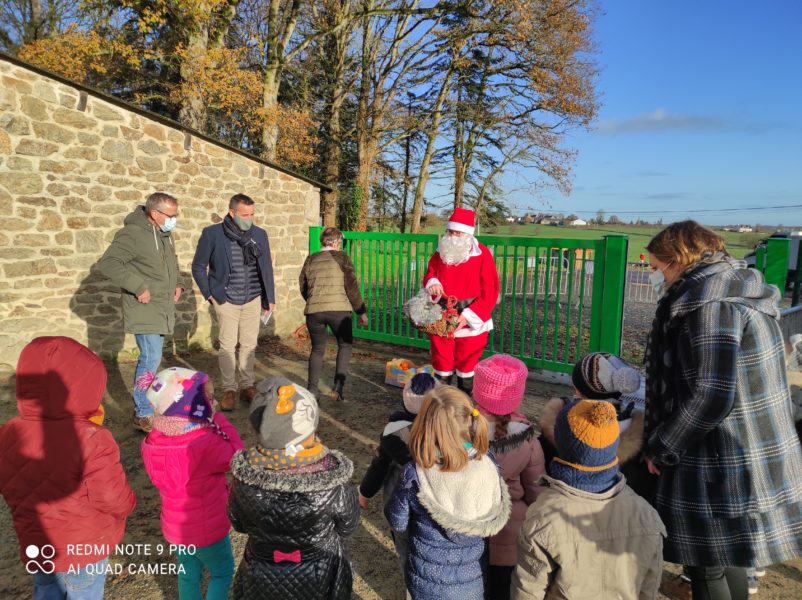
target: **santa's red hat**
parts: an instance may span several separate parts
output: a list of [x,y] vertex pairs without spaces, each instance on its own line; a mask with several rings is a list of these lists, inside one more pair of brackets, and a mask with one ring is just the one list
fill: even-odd
[[457,231],[473,235],[475,230],[475,214],[472,210],[461,208],[456,208],[449,220],[445,229]]

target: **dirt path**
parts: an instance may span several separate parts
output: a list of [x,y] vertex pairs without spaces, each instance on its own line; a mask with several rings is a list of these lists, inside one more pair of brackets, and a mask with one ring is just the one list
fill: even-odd
[[[112,564],[120,565],[123,573],[107,577],[106,598],[126,600],[175,599],[177,595],[176,576],[148,574],[148,570],[158,568],[168,569],[173,560],[166,548],[160,556],[157,545],[165,544],[159,525],[159,497],[144,471],[139,450],[142,435],[130,426],[132,407],[128,388],[135,365],[128,363],[110,371],[108,391],[104,403],[107,413],[106,423],[120,446],[123,466],[138,499],[136,510],[129,519],[124,543],[133,545],[126,554],[112,555]],[[371,452],[390,412],[400,407],[400,390],[383,384],[385,360],[398,356],[421,362],[428,360],[426,352],[359,342],[352,360],[352,373],[346,389],[348,402],[339,405],[325,399],[321,403],[320,435],[327,445],[344,451],[355,463],[354,483],[358,482],[370,462]],[[349,542],[355,574],[354,597],[363,600],[400,600],[404,598],[402,579],[378,497],[363,515],[361,525]],[[31,581],[19,560],[19,549],[7,505],[0,504],[0,599],[29,598]],[[305,382],[308,347],[304,341],[291,340],[285,343],[272,341],[261,346],[257,358],[257,376],[281,374],[300,382]],[[772,567],[762,582],[758,600],[802,599],[802,561]],[[529,381],[522,411],[535,419],[548,396],[569,394],[566,387]],[[216,357],[208,352],[166,358],[162,366],[179,365],[207,371],[217,378]],[[13,381],[0,382],[0,424],[16,415]],[[244,405],[230,413],[230,419],[243,435],[246,445],[255,444],[255,437],[246,421],[247,410]],[[332,380],[334,348],[329,348],[323,381],[324,385]],[[232,532],[236,561],[240,559],[246,537]],[[667,571],[676,572],[676,566],[667,565]],[[141,572],[129,575],[129,567]]]

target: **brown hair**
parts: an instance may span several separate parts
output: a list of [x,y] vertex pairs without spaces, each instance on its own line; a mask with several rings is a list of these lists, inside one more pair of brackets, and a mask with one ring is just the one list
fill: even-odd
[[725,242],[722,236],[692,220],[686,220],[671,224],[654,236],[646,248],[649,253],[661,261],[668,264],[674,263],[683,270],[700,261],[705,253],[726,252]]
[[511,421],[511,414],[505,415],[498,415],[495,420],[494,437],[494,442],[502,439],[508,435],[508,426]]
[[427,394],[422,407],[412,426],[409,446],[412,459],[424,468],[430,468],[436,464],[440,464],[440,471],[460,471],[468,463],[468,456],[464,442],[471,442],[480,457],[488,451],[488,425],[484,417],[476,411],[469,397],[462,392],[450,386],[439,386]]
[[327,227],[321,232],[320,239],[321,245],[324,247],[331,247],[337,242],[342,240],[343,236],[340,230],[335,227]]

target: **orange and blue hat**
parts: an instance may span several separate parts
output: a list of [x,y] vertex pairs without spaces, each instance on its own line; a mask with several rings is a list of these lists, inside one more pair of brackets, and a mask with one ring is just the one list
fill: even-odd
[[550,466],[550,473],[552,477],[580,490],[595,493],[603,492],[616,484],[619,478],[619,464],[617,454],[619,439],[619,426],[615,408],[610,402],[582,399],[577,399],[567,404],[558,415],[555,426],[555,443],[557,454]]

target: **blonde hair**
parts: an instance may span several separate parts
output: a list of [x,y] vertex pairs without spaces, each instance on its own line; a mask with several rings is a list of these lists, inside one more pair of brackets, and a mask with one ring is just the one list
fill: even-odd
[[661,261],[668,264],[674,263],[683,270],[701,260],[705,254],[719,252],[726,252],[725,242],[722,236],[692,220],[686,220],[671,224],[654,236],[646,248],[649,253]]
[[438,386],[427,394],[422,407],[412,426],[409,445],[411,456],[415,462],[424,468],[430,468],[436,464],[440,464],[440,471],[460,471],[468,463],[468,454],[464,442],[470,442],[480,457],[487,453],[488,447],[488,427],[486,419],[475,409],[469,397],[458,389],[448,386]]

